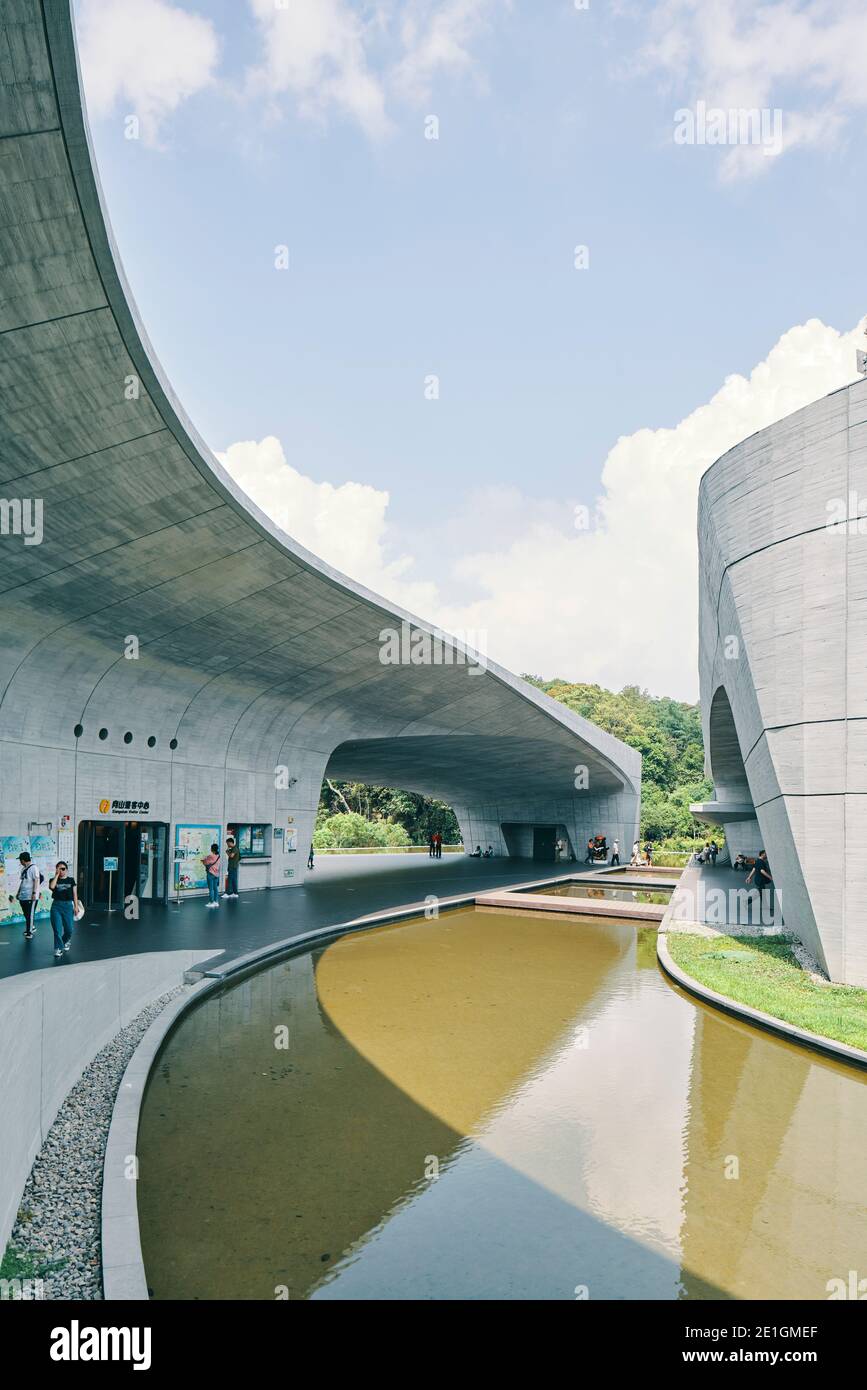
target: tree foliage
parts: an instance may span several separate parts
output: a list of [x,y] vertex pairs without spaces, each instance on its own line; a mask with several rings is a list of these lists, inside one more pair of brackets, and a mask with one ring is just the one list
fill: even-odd
[[665,697],[655,697],[634,685],[626,686],[617,694],[598,685],[572,683],[559,679],[547,681],[525,674],[524,679],[637,750],[643,757],[642,782],[641,835],[656,840],[678,837],[702,838],[714,831],[719,841],[719,829],[698,824],[689,812],[689,803],[709,799],[712,787],[705,777],[700,707]]
[[[334,835],[353,835],[363,833],[357,828],[355,818],[374,828],[369,834],[392,837],[367,840],[364,844],[426,845],[430,834],[438,830],[445,844],[459,844],[460,836],[457,820],[451,808],[443,802],[412,792],[357,783],[330,783],[326,780],[323,784],[313,844],[319,848],[330,847],[328,838],[318,838],[320,831],[330,834],[334,822]],[[342,838],[340,843],[347,846],[362,842]]]

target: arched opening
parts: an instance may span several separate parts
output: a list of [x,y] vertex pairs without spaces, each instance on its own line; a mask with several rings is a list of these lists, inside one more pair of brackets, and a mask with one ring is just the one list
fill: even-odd
[[709,717],[709,740],[708,753],[711,777],[714,784],[716,801],[731,802],[741,805],[753,804],[745,767],[729,699],[725,687],[719,687],[713,697]]

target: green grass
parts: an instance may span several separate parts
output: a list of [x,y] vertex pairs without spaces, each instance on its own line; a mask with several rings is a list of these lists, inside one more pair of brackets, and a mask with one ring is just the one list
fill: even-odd
[[64,1258],[50,1260],[35,1258],[28,1252],[18,1248],[10,1241],[7,1245],[0,1266],[0,1278],[8,1280],[19,1279],[23,1281],[38,1278],[44,1279],[57,1270],[61,1269],[68,1261]]
[[[668,933],[667,947],[675,962],[696,980],[721,994],[816,1034],[867,1050],[867,990],[856,987],[814,982],[793,956],[791,936],[755,938],[731,937],[710,938],[684,933]],[[721,955],[730,951],[737,952],[735,956]]]

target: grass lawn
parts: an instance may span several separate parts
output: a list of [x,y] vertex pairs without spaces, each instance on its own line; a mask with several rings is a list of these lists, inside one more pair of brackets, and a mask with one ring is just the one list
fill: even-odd
[[[792,937],[739,938],[724,936],[710,938],[684,933],[668,933],[667,948],[675,962],[696,980],[723,995],[817,1034],[867,1050],[867,989],[850,986],[815,983],[799,965],[792,951]],[[722,953],[737,952],[733,957]]]

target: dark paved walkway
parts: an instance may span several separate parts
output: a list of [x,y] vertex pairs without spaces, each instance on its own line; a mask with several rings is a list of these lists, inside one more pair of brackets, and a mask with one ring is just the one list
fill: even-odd
[[55,963],[51,928],[47,918],[39,921],[36,937],[26,943],[22,927],[0,928],[0,978],[31,970],[108,958],[112,956],[180,948],[223,950],[224,960],[318,927],[336,924],[385,909],[419,903],[432,893],[441,898],[584,870],[581,864],[548,864],[514,859],[472,860],[462,855],[447,855],[437,862],[424,855],[321,856],[309,882],[304,887],[245,893],[236,901],[223,900],[219,911],[208,910],[203,899],[188,900],[180,907],[143,904],[139,922],[126,921],[121,912],[88,911],[82,924],[76,928],[72,952]]

